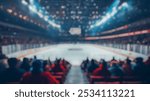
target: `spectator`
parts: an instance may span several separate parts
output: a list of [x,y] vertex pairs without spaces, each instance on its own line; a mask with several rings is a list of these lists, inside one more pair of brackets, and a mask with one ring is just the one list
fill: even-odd
[[113,58],[110,62],[110,66],[111,66],[115,63],[116,64],[118,64],[118,62],[115,58],[114,56]]
[[107,77],[110,76],[110,73],[107,68],[109,68],[107,66],[107,62],[106,61],[102,59],[101,61],[102,61],[99,66],[99,67],[94,70],[92,74],[92,75],[101,76]]
[[125,62],[125,64],[123,64],[122,68],[125,76],[133,76],[132,66],[131,61],[128,57]]
[[43,65],[44,73],[42,73],[46,76],[48,76],[51,82],[51,84],[59,84],[59,81],[51,74],[50,70],[50,66],[48,65],[48,61],[44,60],[46,61],[43,61]]
[[23,69],[24,72],[29,72],[31,67],[30,64],[30,62],[28,58],[24,58],[22,63],[20,67],[22,69]]
[[14,83],[19,82],[23,74],[23,72],[18,68],[19,64],[19,60],[15,58],[12,58],[8,59],[9,68],[5,71],[4,70],[2,81],[3,79],[3,83]]
[[117,64],[118,63],[112,63],[112,67],[109,68],[109,69],[111,76],[117,76],[122,77],[123,76],[123,72]]
[[89,63],[90,62],[88,58],[86,60],[82,62],[81,67],[82,70],[85,71],[87,70]]
[[25,73],[21,81],[22,84],[53,84],[54,83],[52,79],[51,79],[49,74],[44,72],[43,73],[42,62],[39,60],[35,60],[32,65],[33,68],[32,72],[29,72]]
[[69,70],[71,67],[72,66],[67,60],[63,59],[62,61],[62,65],[64,65],[66,70]]
[[61,59],[57,59],[59,60],[56,60],[54,65],[52,69],[52,72],[65,72],[66,71],[65,67],[61,64],[59,63],[61,63]]
[[96,64],[96,60],[92,59],[89,65],[88,69],[88,73],[92,73],[95,69],[99,67],[97,63]]
[[134,75],[141,78],[142,79],[143,79],[146,73],[146,66],[143,61],[143,58],[139,57],[135,59],[135,63],[136,63],[133,69]]

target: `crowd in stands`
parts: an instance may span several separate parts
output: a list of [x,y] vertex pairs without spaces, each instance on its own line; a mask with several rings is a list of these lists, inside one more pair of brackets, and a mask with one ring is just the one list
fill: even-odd
[[[128,57],[125,61],[117,60],[114,58],[110,61],[106,61],[103,59],[102,59],[99,61],[93,60],[95,59],[89,60],[88,58],[82,62],[81,67],[81,68],[86,74],[89,79],[94,79],[94,76],[97,77],[99,77],[100,80],[101,77],[106,78],[117,77],[121,78],[126,77],[132,77],[136,78],[142,83],[150,83],[150,56],[147,61],[143,61],[143,58],[139,57],[137,58],[133,61],[131,61]],[[93,78],[91,78],[92,76]]]
[[[60,84],[64,83],[66,75],[67,75],[71,67],[71,65],[67,60],[63,59],[56,59],[54,62],[50,61],[50,59],[46,60],[43,60],[37,59],[36,55],[34,58],[25,58],[22,60],[20,60],[16,58],[9,58],[2,54],[0,56],[0,84]],[[94,59],[89,60],[88,58],[82,62],[81,67],[81,68],[89,79],[89,83],[94,83],[95,77],[96,79],[107,78],[116,78],[114,79],[119,78],[130,77],[138,79],[138,83],[150,83],[150,57],[145,61],[140,56],[133,61],[128,58],[124,61],[120,60],[116,60],[114,57],[111,61],[106,61],[102,59],[98,61]]]
[[106,40],[101,40],[98,42],[103,43],[108,44],[106,43],[110,44],[108,43],[119,44],[132,44],[145,45],[150,45],[150,36],[148,35],[143,35],[139,36],[134,36],[130,37],[118,38]]
[[[3,46],[6,46],[5,50],[9,50],[9,52],[7,53],[5,53],[6,51],[4,53],[5,54],[16,52],[28,49],[34,48],[38,48],[46,46],[49,44],[52,44],[51,40],[43,38],[37,37],[32,38],[34,37],[22,37],[24,36],[20,37],[22,36],[17,37],[13,36],[4,36],[0,35],[0,51],[1,55],[3,52],[2,51],[3,48],[4,50]],[[11,48],[9,47],[11,44]],[[18,49],[18,45],[20,45],[19,47]],[[9,49],[6,48],[8,47]]]
[[[0,36],[0,45],[5,45],[20,44],[41,44],[52,43],[52,41],[48,39],[39,37],[33,37],[35,38],[31,37],[25,37],[27,38],[23,37],[7,36]],[[150,36],[148,35],[143,35],[139,36],[135,36],[129,37],[118,38],[106,40],[102,40],[96,41],[102,44],[103,43],[108,44],[106,43],[110,44],[108,43],[119,44],[117,43],[122,44],[131,44],[146,45],[150,45]],[[72,40],[68,41],[71,42],[71,41]],[[66,42],[68,42],[67,40]]]
[[0,83],[3,84],[17,84],[21,83],[22,84],[56,84],[63,83],[68,72],[71,67],[71,64],[67,61],[64,59],[57,59],[53,62],[49,60],[40,60],[36,58],[36,55],[33,59],[25,58],[22,61],[16,58],[7,58],[5,55],[1,54],[0,57]]
[[7,36],[0,36],[0,45],[8,45],[21,44],[44,44],[51,43],[51,41],[47,39],[38,37],[33,37],[35,38],[31,37],[21,37]]

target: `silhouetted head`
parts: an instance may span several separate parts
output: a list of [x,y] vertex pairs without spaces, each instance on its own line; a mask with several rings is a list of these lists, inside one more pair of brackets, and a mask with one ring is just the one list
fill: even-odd
[[112,60],[116,60],[114,56]]
[[91,64],[95,64],[95,60],[93,58],[91,61]]
[[31,66],[30,62],[28,58],[24,58],[22,63],[20,67],[21,68],[25,70],[26,71],[30,71]]
[[32,64],[33,69],[32,73],[38,73],[42,72],[43,68],[42,70],[42,62],[39,60],[35,60]]
[[57,60],[56,60],[55,64],[60,64],[60,59],[59,59]]
[[104,63],[102,62],[106,60],[103,59],[100,59],[100,63]]
[[107,68],[107,62],[103,59],[102,58],[101,62],[104,68]]
[[86,62],[89,62],[89,58],[87,56]]
[[131,61],[128,57],[126,60],[127,65],[128,64],[132,63],[131,62]]
[[48,64],[51,65],[52,65],[52,62],[49,58],[48,60]]
[[0,60],[7,59],[6,55],[2,54],[0,56]]
[[135,61],[138,65],[138,63],[143,63],[143,58],[141,57],[139,57],[135,59]]
[[8,64],[10,68],[17,68],[17,66],[19,62],[20,61],[16,58],[11,58],[9,59],[8,60]]
[[37,60],[37,56],[34,56],[34,60]]
[[29,59],[28,58],[24,58],[23,61],[23,63],[25,63],[29,64]]

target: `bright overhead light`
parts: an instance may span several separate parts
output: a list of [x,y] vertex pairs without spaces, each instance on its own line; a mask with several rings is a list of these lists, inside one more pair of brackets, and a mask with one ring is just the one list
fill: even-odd
[[124,7],[128,7],[129,6],[127,2],[125,2],[121,5]]
[[40,6],[41,5],[36,5],[34,1],[35,0],[29,0],[30,4],[29,4],[24,0],[22,0],[22,4],[26,5],[27,7],[28,5],[29,10],[33,12],[39,16],[41,18],[52,26],[56,28],[59,28],[59,30],[61,26],[60,25],[55,23],[54,21],[50,20],[50,16],[49,18],[48,13],[49,12],[45,11],[45,8]]
[[126,2],[122,3],[119,7],[119,3],[121,2],[116,1],[114,4],[116,5],[112,6],[114,7],[110,9],[112,10],[107,13],[106,14],[106,15],[102,17],[102,19],[97,21],[94,25],[91,25],[90,29],[92,29],[93,28],[101,25],[108,21],[108,20],[117,14],[119,10],[123,9],[124,7],[127,8],[128,7],[128,3]]
[[43,18],[44,17],[42,13],[38,12],[37,13],[40,18]]
[[12,13],[14,11],[11,9],[7,9],[8,14],[9,13]]
[[21,4],[28,5],[28,3],[24,0],[20,1],[23,3]]
[[46,16],[44,18],[45,21],[48,21],[48,18],[50,17]]
[[60,25],[53,23],[55,22],[49,21],[47,22],[54,27],[59,28],[60,30],[61,26]]
[[37,13],[37,11],[36,7],[29,5],[29,8],[32,12]]
[[30,0],[30,3],[33,4],[34,4],[34,0]]

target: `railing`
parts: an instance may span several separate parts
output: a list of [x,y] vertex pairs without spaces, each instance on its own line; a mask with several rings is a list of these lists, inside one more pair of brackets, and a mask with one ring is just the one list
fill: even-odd
[[150,45],[145,45],[131,44],[102,44],[102,46],[110,47],[120,49],[129,51],[142,54],[145,55],[150,55]]
[[[100,44],[103,46],[115,48],[129,51],[139,53],[145,55],[150,55],[150,45],[145,45],[131,44]],[[13,45],[10,45],[2,46],[2,52],[3,54],[7,54],[8,55],[16,52],[23,51],[28,49],[32,49],[45,47],[49,45],[50,44],[17,44]]]
[[44,47],[48,46],[50,44],[13,44],[15,45],[10,45],[2,46],[2,52],[3,54],[7,54],[7,55],[21,51],[28,50],[28,49],[32,49]]

